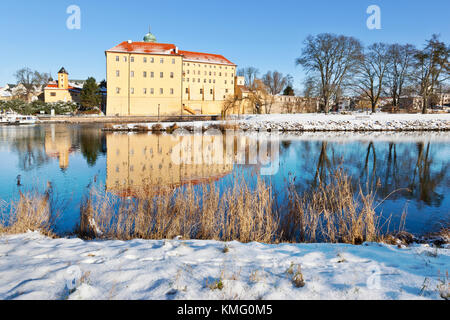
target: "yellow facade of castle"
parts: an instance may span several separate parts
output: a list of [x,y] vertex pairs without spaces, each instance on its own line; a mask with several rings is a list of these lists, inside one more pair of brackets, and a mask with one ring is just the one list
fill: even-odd
[[174,44],[168,44],[156,43],[154,36],[148,33],[142,42],[125,41],[106,51],[107,81],[107,115],[114,116],[146,116],[196,114],[221,114],[224,100],[229,96],[233,96],[235,92],[236,65],[221,55],[178,50]]

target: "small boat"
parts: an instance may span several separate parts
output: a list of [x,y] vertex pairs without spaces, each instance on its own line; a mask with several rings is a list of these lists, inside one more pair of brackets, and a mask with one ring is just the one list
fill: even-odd
[[29,115],[22,115],[14,113],[7,113],[3,115],[2,114],[1,118],[0,123],[4,124],[15,125],[25,125],[34,124],[38,122],[38,121],[37,117]]

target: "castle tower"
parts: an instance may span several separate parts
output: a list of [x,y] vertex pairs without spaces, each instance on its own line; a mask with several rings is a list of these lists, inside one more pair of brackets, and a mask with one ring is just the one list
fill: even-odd
[[144,36],[143,41],[145,42],[156,43],[157,41],[155,36],[151,33],[150,29],[149,27],[149,32]]
[[67,89],[69,88],[68,79],[68,74],[64,68],[65,67],[61,68],[59,72],[58,73],[58,88],[61,89]]

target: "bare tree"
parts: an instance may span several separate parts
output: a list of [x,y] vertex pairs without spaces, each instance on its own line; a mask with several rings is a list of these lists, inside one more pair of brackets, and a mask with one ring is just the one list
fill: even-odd
[[389,46],[388,52],[390,61],[386,76],[386,91],[393,100],[393,107],[399,107],[399,100],[403,93],[404,86],[408,84],[411,80],[413,62],[416,49],[413,45],[408,44],[404,45],[397,44],[393,44]]
[[51,76],[47,73],[40,73],[37,71],[33,71],[28,68],[22,68],[15,73],[15,77],[17,81],[17,84],[22,84],[26,91],[25,93],[27,101],[31,101],[32,96],[36,93],[40,92],[43,86],[47,84]]
[[370,101],[372,112],[374,113],[383,89],[383,84],[389,63],[389,46],[383,43],[376,43],[369,46],[363,55],[358,66],[358,78],[356,82],[356,86],[359,93]]
[[289,75],[285,76],[281,73],[277,71],[268,71],[262,78],[263,83],[265,84],[267,88],[269,93],[274,96],[280,94],[283,90],[291,81],[291,79]]
[[439,40],[439,35],[434,34],[430,40],[428,40],[424,49],[417,52],[415,56],[415,66],[416,70],[415,79],[419,87],[420,93],[422,97],[422,113],[427,113],[427,109],[429,105],[429,100],[440,83],[441,83],[449,79],[450,71],[449,57],[450,53],[450,46],[447,45]]
[[305,41],[305,46],[302,51],[301,56],[296,60],[296,64],[302,66],[309,75],[320,80],[321,97],[323,105],[322,106],[323,111],[327,113],[329,111],[332,98],[336,93],[336,91],[343,88],[351,77],[357,66],[357,62],[361,55],[362,47],[361,43],[355,38],[346,36],[324,33],[316,36],[308,36]]
[[228,95],[224,101],[223,100],[222,110],[221,114],[223,119],[225,119],[230,111],[233,112],[238,106],[238,114],[239,116],[241,112],[240,107],[240,102],[244,100],[236,95]]
[[247,67],[237,71],[238,76],[243,76],[245,79],[245,85],[246,85],[248,89],[253,89],[255,85],[255,80],[257,79],[259,72],[260,71],[256,68],[252,67]]

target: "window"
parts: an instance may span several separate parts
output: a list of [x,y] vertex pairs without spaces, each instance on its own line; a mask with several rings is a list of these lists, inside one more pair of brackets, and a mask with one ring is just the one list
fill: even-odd
[[174,90],[172,87],[170,90],[170,94],[173,95],[174,94]]
[[172,60],[172,64],[175,64],[175,59],[173,58]]
[[151,72],[150,75],[151,78],[154,78],[154,72]]
[[200,78],[198,78],[198,83],[200,83]]
[[154,58],[152,56],[150,59],[151,64],[152,63],[154,63]]
[[213,89],[210,89],[210,93],[212,96],[213,93]]
[[187,74],[191,73],[190,72],[190,70],[187,70]]
[[189,82],[189,78],[187,78],[187,82]]
[[225,93],[228,93],[228,89],[227,90],[226,88]]
[[211,79],[209,79],[209,83],[211,83]]
[[160,94],[163,94],[164,92],[163,88],[160,88]]
[[145,70],[143,73],[143,77],[146,78],[147,77],[147,73]]
[[207,81],[206,77],[204,80],[204,83],[208,82]]
[[120,71],[118,70],[116,70],[116,76],[119,77],[120,75]]
[[209,76],[213,75],[212,74],[211,70],[209,73]]
[[153,96],[154,92],[154,88],[151,88],[150,90],[150,94],[152,94]]
[[134,57],[130,57],[130,62],[134,62]]
[[145,87],[143,90],[144,95],[145,94],[147,94],[147,89]]
[[123,57],[124,59],[123,58],[124,62],[127,62],[127,57],[126,56]]
[[134,77],[134,71],[131,71],[130,74],[131,77]]
[[130,93],[133,94],[134,94],[134,88],[130,88]]
[[147,57],[144,57],[143,60],[144,63],[147,63]]
[[162,57],[160,60],[161,65],[162,64],[164,63],[164,59]]
[[160,72],[160,78],[163,78],[164,75],[163,72]]
[[49,95],[53,97],[57,95],[56,94],[55,92],[51,92],[53,93],[49,93],[51,94]]
[[170,74],[170,78],[174,78],[174,73],[172,71]]
[[203,89],[200,89],[200,94],[203,94]]
[[186,88],[185,93],[188,94],[189,94],[189,88]]
[[120,88],[117,87],[116,89],[116,93],[119,94],[120,92]]
[[225,80],[225,84],[227,84],[227,80]]
[[119,56],[116,56],[116,61],[119,62],[120,58],[119,60]]

